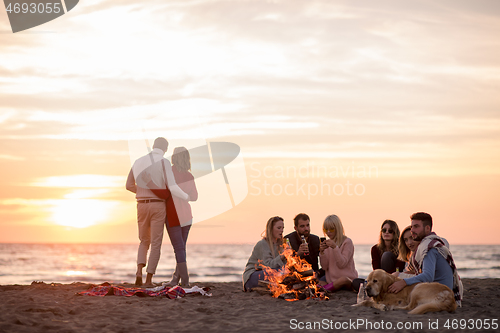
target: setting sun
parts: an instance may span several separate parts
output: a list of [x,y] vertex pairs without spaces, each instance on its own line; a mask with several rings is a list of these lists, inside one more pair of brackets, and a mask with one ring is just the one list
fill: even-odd
[[90,199],[67,199],[65,200],[57,200],[52,208],[49,209],[52,211],[52,221],[59,225],[80,228],[88,227],[99,223],[104,222],[110,218],[109,214],[111,210],[116,204],[112,202]]
[[[0,332],[54,331],[81,333],[132,331],[162,332],[169,331],[222,332],[311,330],[409,331],[413,332],[466,330],[470,333],[497,329],[500,306],[500,225],[498,221],[500,189],[500,0],[384,1],[309,0],[240,1],[200,0],[148,1],[110,0],[6,1],[0,5],[0,284]],[[412,318],[408,310],[422,294],[438,312]],[[440,293],[418,292],[427,283]]]
[[[375,242],[379,222],[389,218],[407,226],[411,212],[424,210],[435,216],[437,232],[446,233],[451,244],[498,244],[497,204],[500,185],[500,140],[499,87],[498,14],[483,2],[448,2],[422,5],[417,2],[390,2],[381,4],[322,1],[222,2],[205,0],[181,2],[151,2],[147,5],[95,0],[80,3],[66,15],[23,33],[0,34],[1,69],[0,118],[2,190],[0,197],[0,241],[29,242],[137,242],[136,196],[124,188],[133,161],[146,153],[145,141],[162,135],[170,142],[165,157],[170,160],[174,147],[196,148],[211,142],[230,142],[240,147],[242,174],[234,175],[229,167],[196,179],[200,198],[191,205],[196,225],[189,238],[196,243],[252,242],[261,235],[263,224],[270,216],[283,215],[287,231],[293,229],[293,216],[301,211],[310,215],[312,233],[322,233],[321,224],[327,214],[341,215],[356,245]],[[249,193],[239,204],[231,204],[236,179]],[[6,11],[0,11],[0,31],[11,31]],[[217,207],[223,203],[228,210],[220,214]],[[464,234],[472,220],[477,227]],[[140,149],[127,145],[136,139]],[[209,178],[218,176],[216,189]]]

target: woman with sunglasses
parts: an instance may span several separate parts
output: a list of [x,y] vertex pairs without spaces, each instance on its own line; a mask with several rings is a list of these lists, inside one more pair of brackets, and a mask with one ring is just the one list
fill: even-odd
[[343,288],[351,289],[352,285],[352,280],[357,278],[358,274],[355,268],[354,257],[354,246],[352,240],[345,235],[344,229],[340,218],[336,215],[328,215],[323,224],[323,228],[324,234],[329,238],[320,243],[320,262],[322,267],[325,271],[326,284],[323,288],[330,291],[334,291]]
[[397,259],[399,255],[399,242],[400,232],[397,223],[391,220],[385,220],[382,224],[378,244],[374,245],[371,249],[372,264],[373,270],[382,269],[389,273],[394,273],[398,268],[401,273],[405,266],[405,262]]
[[251,289],[257,287],[259,280],[265,280],[266,278],[262,265],[273,269],[278,270],[286,264],[286,260],[283,254],[284,249],[283,244],[284,219],[278,216],[268,219],[266,226],[265,235],[255,246],[245,268],[243,275],[243,287],[244,291],[251,291]]

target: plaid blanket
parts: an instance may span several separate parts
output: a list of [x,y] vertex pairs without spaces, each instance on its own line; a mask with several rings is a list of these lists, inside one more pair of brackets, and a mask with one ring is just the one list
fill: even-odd
[[86,296],[107,296],[111,295],[120,296],[125,296],[129,297],[134,295],[140,297],[148,297],[165,296],[171,299],[179,298],[185,295],[184,289],[178,286],[172,287],[173,288],[166,287],[160,290],[147,289],[143,288],[128,288],[113,286],[106,282],[99,285],[95,285],[88,290],[77,293],[77,295]]
[[463,285],[454,262],[452,255],[450,251],[446,246],[445,242],[438,236],[433,232],[423,238],[417,249],[410,259],[410,261],[416,269],[417,274],[423,272],[421,268],[423,263],[424,258],[427,254],[430,249],[434,248],[444,257],[451,268],[453,273],[453,288],[452,290],[457,304],[461,307],[461,303],[463,296]]

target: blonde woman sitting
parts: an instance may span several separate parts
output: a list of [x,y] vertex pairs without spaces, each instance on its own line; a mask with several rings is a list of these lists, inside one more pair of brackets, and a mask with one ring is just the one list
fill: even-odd
[[340,218],[336,215],[328,215],[323,224],[323,228],[324,234],[329,238],[320,243],[320,262],[322,267],[325,271],[326,284],[323,288],[330,291],[334,291],[343,288],[352,289],[352,280],[359,276],[355,268],[354,257],[354,246],[352,240],[345,235],[343,226]]
[[265,235],[255,246],[245,268],[243,275],[243,285],[244,291],[251,291],[251,289],[257,287],[259,280],[266,280],[266,276],[262,266],[266,266],[276,270],[281,269],[286,264],[286,260],[283,254],[284,249],[283,244],[283,238],[284,222],[283,218],[277,216],[269,219],[266,226]]

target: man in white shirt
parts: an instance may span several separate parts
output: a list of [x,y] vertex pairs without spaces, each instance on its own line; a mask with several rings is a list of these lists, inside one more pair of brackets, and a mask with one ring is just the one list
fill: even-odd
[[153,193],[148,184],[154,183],[155,187],[159,189],[169,189],[171,194],[184,200],[188,200],[189,196],[179,188],[175,181],[171,165],[169,160],[162,157],[168,149],[168,141],[164,138],[160,137],[154,140],[153,150],[148,154],[137,159],[134,163],[129,173],[126,184],[126,189],[136,194],[137,204],[137,216],[140,244],[138,249],[136,278],[135,285],[142,285],[142,270],[146,265],[147,253],[151,244],[151,249],[147,263],[145,287],[153,287],[152,279],[159,261],[163,236],[163,229],[166,217],[166,208],[165,201]]

